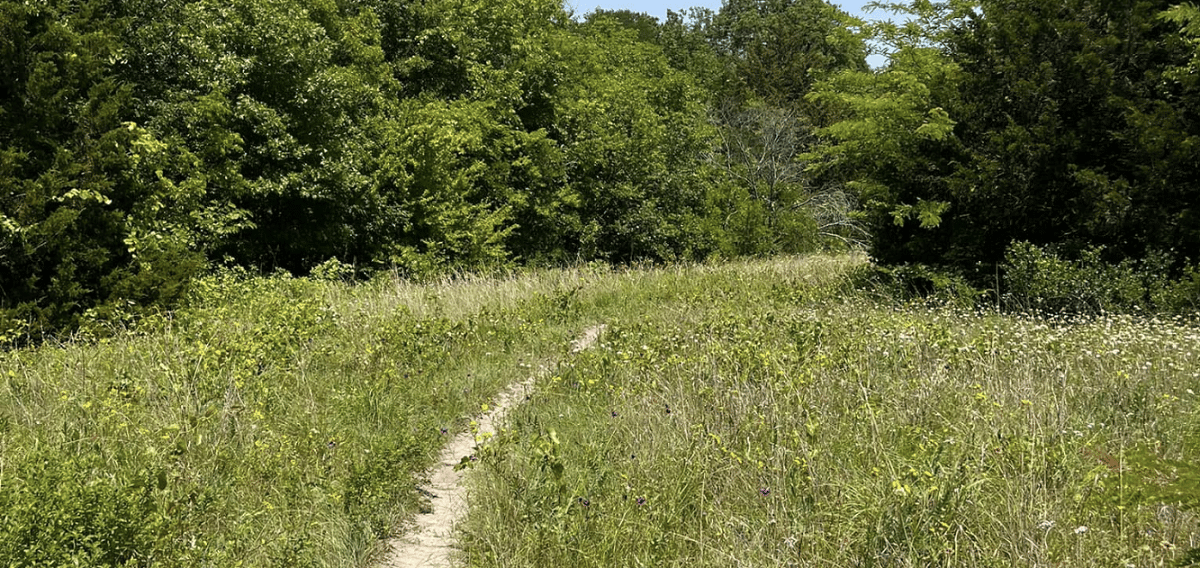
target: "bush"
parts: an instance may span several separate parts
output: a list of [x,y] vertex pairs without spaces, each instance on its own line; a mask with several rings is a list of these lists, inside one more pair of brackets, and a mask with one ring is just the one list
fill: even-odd
[[1161,285],[1150,290],[1150,297],[1152,304],[1161,310],[1173,313],[1195,313],[1200,310],[1200,267],[1191,266],[1185,269],[1181,277],[1174,280],[1164,280]]
[[147,557],[165,535],[167,520],[158,510],[156,494],[166,487],[166,477],[147,473],[127,484],[105,474],[103,461],[96,456],[64,454],[53,450],[31,454],[0,480],[4,482],[0,499],[0,558],[17,559],[29,566],[114,566],[148,565],[151,560]]
[[966,279],[955,272],[936,268],[921,264],[906,264],[887,267],[878,266],[851,276],[859,287],[874,287],[884,292],[887,296],[903,300],[925,299],[950,305],[965,307],[973,307],[983,300],[988,292],[972,287]]
[[1006,251],[1004,268],[1005,302],[1009,307],[1051,312],[1095,313],[1112,312],[1144,312],[1149,311],[1182,313],[1195,310],[1200,298],[1200,274],[1195,267],[1186,267],[1181,278],[1172,278],[1173,259],[1166,253],[1152,251],[1140,260],[1125,259],[1115,263],[1104,261],[1104,246],[1085,249],[1076,260],[1064,259],[1051,247],[1042,247],[1026,242],[1014,242]]

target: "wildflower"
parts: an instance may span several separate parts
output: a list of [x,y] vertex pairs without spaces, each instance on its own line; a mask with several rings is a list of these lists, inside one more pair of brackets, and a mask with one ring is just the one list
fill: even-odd
[[615,418],[616,416],[617,418],[618,414],[615,410],[613,411],[611,411],[611,417]]
[[1038,528],[1042,530],[1049,530],[1055,526],[1055,522],[1051,520],[1043,520],[1038,523]]
[[589,507],[590,505],[590,500],[581,497],[577,499],[579,500],[578,501],[581,505],[585,507]]
[[1086,526],[1082,526],[1082,525],[1074,529],[1074,533],[1078,535],[1085,533],[1090,529]]
[[671,408],[670,410],[669,404],[664,404],[665,408],[665,413],[669,415],[672,413]]
[[440,434],[443,435],[447,435],[448,433],[448,429],[444,427],[440,428]]
[[636,501],[639,506],[645,505],[646,501],[647,500],[643,497],[638,497]]
[[759,493],[763,496],[768,496],[770,493],[770,489],[766,487],[762,487],[759,489]]

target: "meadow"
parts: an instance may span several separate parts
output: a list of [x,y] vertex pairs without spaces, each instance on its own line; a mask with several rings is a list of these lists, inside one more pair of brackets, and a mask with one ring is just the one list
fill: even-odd
[[[904,302],[870,282],[864,257],[809,256],[678,267],[615,269],[602,265],[479,276],[461,275],[422,284],[384,276],[367,283],[226,271],[197,283],[187,309],[105,336],[0,353],[0,564],[12,566],[370,566],[380,558],[382,538],[400,531],[427,501],[415,485],[447,436],[465,430],[494,394],[511,382],[537,375],[535,395],[513,410],[498,435],[481,440],[471,470],[471,512],[459,530],[462,562],[470,566],[1171,566],[1200,561],[1200,329],[1184,318],[1002,314],[948,303]],[[570,339],[598,322],[608,326],[595,348],[569,355]]]
[[703,280],[703,293],[666,294],[657,309],[613,319],[599,344],[539,382],[537,396],[513,412],[508,427],[480,452],[470,517],[462,528],[462,558],[469,566],[1185,566],[1200,560],[1200,475],[1196,466],[1200,440],[1200,329],[1180,319],[1003,315],[945,304],[904,303],[852,284],[854,266],[814,258],[791,266],[752,263],[687,274],[666,288]]
[[544,322],[539,315],[553,310],[545,295],[582,275],[573,271],[486,279],[459,277],[421,286],[386,277],[365,285],[279,275],[260,277],[234,271],[199,281],[186,310],[104,337],[0,353],[0,564],[7,566],[367,566],[379,555],[381,541],[422,507],[415,476],[429,465],[446,435],[468,428],[471,416],[501,387],[564,347],[571,335],[562,322]]

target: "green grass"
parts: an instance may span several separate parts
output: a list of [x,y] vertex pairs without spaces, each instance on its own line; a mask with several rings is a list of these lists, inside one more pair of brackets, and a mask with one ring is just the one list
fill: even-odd
[[[677,295],[659,295],[660,309],[612,322],[600,345],[538,383],[538,395],[516,411],[476,468],[471,516],[462,529],[463,559],[471,566],[1161,566],[1195,559],[1200,538],[1195,505],[1200,487],[1185,487],[1178,501],[1160,499],[1171,479],[1138,477],[1129,456],[1147,453],[1195,465],[1200,437],[1200,331],[1180,321],[1116,317],[1073,320],[1026,318],[897,304],[845,289],[836,268],[815,263],[783,266],[770,263],[733,265],[685,278]],[[704,282],[704,294],[694,295],[687,282]]]
[[[596,265],[416,284],[384,278],[365,284],[227,273],[199,283],[189,309],[111,338],[0,353],[0,564],[18,566],[368,566],[378,560],[382,541],[424,506],[414,483],[448,435],[467,429],[473,415],[502,387],[548,365],[531,400],[511,412],[508,427],[477,453],[469,518],[460,529],[463,561],[473,566],[1165,566],[1200,557],[1199,487],[1192,487],[1200,435],[1200,331],[1183,321],[1108,317],[1073,320],[1008,316],[898,303],[852,287],[862,258],[818,256],[620,271]],[[569,340],[598,322],[609,326],[595,349],[568,356]]]
[[137,332],[118,333],[116,338],[0,353],[0,564],[7,566],[365,566],[378,554],[381,541],[421,506],[413,475],[430,464],[445,436],[467,428],[471,415],[502,387],[540,361],[562,353],[575,332],[545,299],[589,276],[576,270],[483,279],[461,278],[420,286],[384,279],[362,286],[277,276],[263,279],[230,273],[198,283],[191,308]]

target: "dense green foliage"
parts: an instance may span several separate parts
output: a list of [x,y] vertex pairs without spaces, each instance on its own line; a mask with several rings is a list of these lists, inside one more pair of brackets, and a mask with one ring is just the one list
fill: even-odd
[[[1198,490],[1195,330],[1188,318],[1154,319],[1149,312],[1195,314],[1200,302],[1200,8],[1161,0],[923,0],[878,6],[906,21],[856,21],[825,0],[727,0],[720,10],[691,9],[665,18],[603,9],[575,19],[557,0],[0,0],[0,564],[362,566],[420,501],[412,477],[489,396],[536,360],[557,360],[572,331],[599,319],[612,325],[601,349],[543,379],[542,392],[488,452],[479,485],[491,505],[464,529],[468,561],[512,565],[803,563],[817,557],[830,565],[1092,565],[1098,557],[1123,566],[1195,562]],[[774,255],[825,248],[868,248],[880,266],[868,270],[852,257],[612,273],[606,264]],[[588,269],[413,285],[437,275],[583,262]],[[902,304],[913,293],[957,307],[997,306],[1025,312],[1019,317]],[[1138,316],[1037,320],[1045,311]],[[886,67],[867,68],[870,51],[887,53]]]
[[303,273],[334,256],[367,268],[398,268],[411,274],[528,260],[675,258],[704,256],[714,248],[703,234],[706,179],[702,154],[711,139],[701,91],[687,74],[671,69],[659,49],[611,26],[581,26],[568,19],[558,4],[544,1],[446,2],[168,1],[1,3],[0,90],[0,329],[9,341],[176,305],[192,279],[214,262]]
[[945,253],[949,258],[987,260],[985,254],[1018,238],[1041,243],[1059,243],[1075,251],[1103,244],[1124,259],[1174,247],[1185,255],[1200,256],[1200,221],[1193,209],[1198,199],[1196,137],[1200,135],[1194,93],[1163,75],[1190,56],[1177,30],[1155,18],[1167,3],[1142,1],[1120,6],[1086,2],[1028,2],[1019,3],[1017,11],[1007,4],[983,3],[984,17],[972,17],[947,40],[962,71],[957,96],[950,111],[959,125],[954,135],[970,158],[950,176],[949,187],[960,207],[972,213],[951,215],[954,244]]
[[1195,57],[1194,31],[1172,22],[1189,22],[1186,9],[1167,12],[1168,2],[1142,1],[1120,4],[1089,1],[982,1],[888,6],[911,17],[906,25],[875,25],[875,36],[892,50],[890,66],[876,74],[844,73],[820,85],[809,99],[840,107],[846,116],[821,132],[833,143],[818,150],[820,174],[856,183],[873,233],[872,254],[886,263],[917,262],[953,268],[978,285],[988,285],[1010,245],[1018,241],[1056,248],[1067,259],[1078,260],[1090,250],[1103,250],[1098,261],[1115,265],[1166,255],[1166,274],[1175,279],[1200,256],[1200,223],[1194,208],[1197,201],[1197,84],[1187,76]]
[[[1093,0],[961,0],[878,5],[907,20],[860,22],[823,0],[729,0],[717,11],[694,9],[659,20],[640,13],[598,10],[575,20],[556,0],[413,1],[357,0],[52,0],[34,3],[2,0],[0,9],[0,342],[26,342],[64,331],[102,327],[177,306],[195,277],[218,264],[305,274],[330,258],[352,263],[363,273],[390,268],[411,275],[524,263],[668,261],[865,246],[883,263],[920,263],[954,270],[978,287],[993,276],[1013,242],[1051,248],[1072,263],[1093,249],[1110,265],[1166,257],[1165,277],[1179,280],[1200,256],[1198,199],[1200,12],[1162,0],[1137,0],[1124,6]],[[887,66],[871,70],[864,59],[871,50],[888,54]]]

